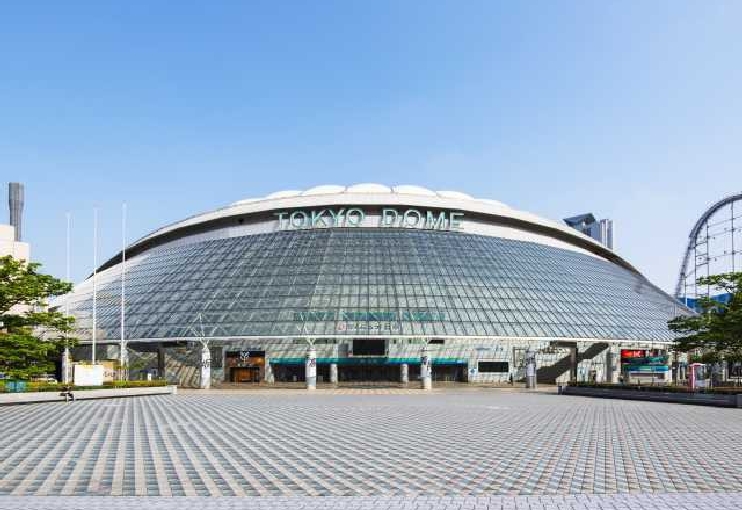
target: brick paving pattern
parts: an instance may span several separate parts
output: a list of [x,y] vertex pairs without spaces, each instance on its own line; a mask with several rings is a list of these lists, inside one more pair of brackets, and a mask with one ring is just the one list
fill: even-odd
[[[0,412],[0,508],[30,508],[70,508],[93,508],[101,498],[41,498],[37,496],[270,496],[266,498],[147,498],[149,508],[231,508],[236,500],[241,508],[646,508],[692,508],[742,508],[742,460],[737,452],[742,434],[741,410],[485,390],[445,390],[427,394],[416,391],[375,389],[308,393],[296,390],[204,393],[3,407]],[[118,508],[130,498],[105,498],[105,507]]]
[[624,495],[513,496],[403,497],[294,497],[248,498],[192,496],[188,497],[96,497],[10,496],[0,497],[0,510],[95,510],[103,508],[107,510],[135,509],[160,510],[284,510],[470,510],[709,510],[738,510],[742,501],[742,494],[709,494]]

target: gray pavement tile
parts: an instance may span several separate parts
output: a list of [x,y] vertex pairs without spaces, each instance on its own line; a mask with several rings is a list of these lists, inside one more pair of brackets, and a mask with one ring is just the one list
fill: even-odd
[[[383,497],[385,504],[414,505],[434,504],[462,508],[492,505],[517,508],[519,499],[485,500],[489,497],[537,495],[532,505],[593,505],[593,500],[542,499],[584,494],[611,495],[733,493],[742,492],[742,462],[733,452],[742,433],[742,417],[739,410],[508,392],[437,392],[433,395],[406,393],[360,395],[338,391],[307,394],[262,392],[239,394],[195,393],[116,400],[42,404],[0,408],[0,495],[229,496],[264,497],[269,502],[276,496],[302,497],[301,501],[314,501],[313,496],[334,497],[359,497],[360,504],[375,504],[363,497]],[[425,495],[438,500],[414,499]]]

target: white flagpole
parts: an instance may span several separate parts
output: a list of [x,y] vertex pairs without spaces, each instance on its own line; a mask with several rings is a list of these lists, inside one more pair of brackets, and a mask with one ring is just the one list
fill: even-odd
[[[71,237],[71,213],[67,211],[66,216],[66,282],[71,283],[70,269]],[[68,384],[71,380],[71,368],[69,365],[70,360],[69,345],[67,341],[68,334],[65,332],[65,341],[62,364],[62,375],[63,383]],[[69,317],[69,298],[71,291],[65,295],[65,317]]]
[[125,289],[126,267],[126,214],[127,210],[125,202],[122,205],[122,239],[121,284],[120,337],[120,363],[121,377],[122,381],[124,378],[126,359],[129,356],[125,356],[126,343],[125,338]]
[[98,210],[97,207],[93,209],[93,301],[92,324],[92,353],[91,360],[92,364],[96,364],[96,351],[97,329],[97,247],[98,241],[97,237],[98,225]]
[[[71,282],[70,269],[70,264],[71,242],[70,236],[71,232],[71,213],[67,211],[66,216],[66,280],[68,283]],[[69,312],[69,296],[65,303],[65,313],[68,314]]]
[[[67,211],[66,216],[66,280],[69,284],[71,280],[70,273],[70,249],[71,243],[70,239],[71,223],[71,213]],[[67,293],[65,300],[65,315],[68,316],[69,314],[69,293]]]

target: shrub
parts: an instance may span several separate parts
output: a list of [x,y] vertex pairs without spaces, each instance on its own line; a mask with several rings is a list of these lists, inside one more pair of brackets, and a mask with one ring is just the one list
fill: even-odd
[[735,394],[742,393],[742,387],[719,387],[707,389],[701,388],[694,391],[686,386],[660,385],[646,385],[626,384],[626,385],[607,383],[569,382],[570,386],[589,388],[612,389],[627,391],[653,392],[668,393],[696,393],[700,392],[707,393]]
[[123,388],[152,387],[159,387],[168,385],[168,381],[164,380],[153,380],[149,381],[145,380],[138,381],[108,381],[104,382],[104,387]]
[[[151,381],[106,381],[103,386],[80,386],[61,384],[62,383],[54,384],[43,382],[29,381],[26,385],[26,392],[51,392],[74,391],[81,391],[101,389],[120,388],[158,387],[166,386],[169,383],[165,380],[153,380]],[[5,388],[4,381],[0,381],[0,392],[4,392]]]

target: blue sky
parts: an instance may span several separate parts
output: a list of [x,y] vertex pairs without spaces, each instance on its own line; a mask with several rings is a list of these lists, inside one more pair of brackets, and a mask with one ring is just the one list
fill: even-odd
[[615,220],[617,250],[666,290],[672,289],[689,229],[708,204],[742,188],[742,2],[594,2],[590,1],[466,2],[41,2],[5,2],[0,8],[0,168],[1,179],[26,182],[25,238],[32,243],[32,256],[51,273],[64,276],[65,211],[73,213],[73,278],[78,281],[92,269],[92,207],[100,207],[100,260],[113,256],[120,243],[120,203],[128,203],[130,240],[162,225],[243,198],[326,183],[378,182],[460,190],[554,219],[589,211]]

